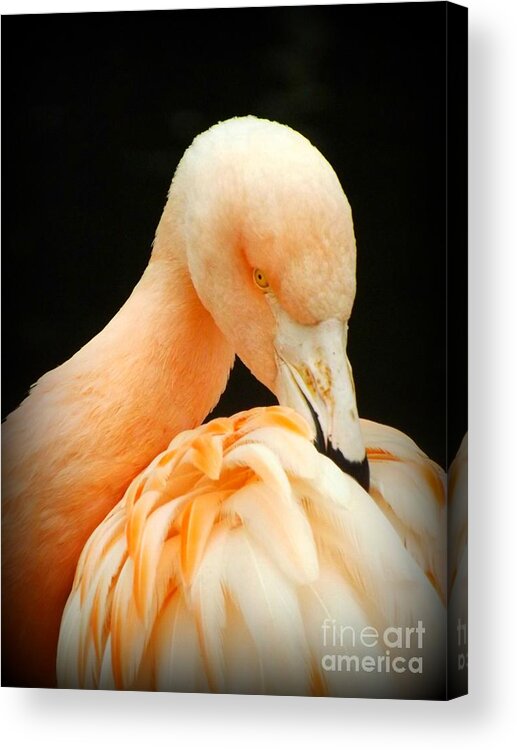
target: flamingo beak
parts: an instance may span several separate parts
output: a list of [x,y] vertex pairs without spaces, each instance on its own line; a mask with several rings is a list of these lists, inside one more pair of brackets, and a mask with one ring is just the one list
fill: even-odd
[[364,489],[369,490],[369,468],[357,410],[355,390],[351,366],[346,354],[347,335],[348,329],[347,324],[334,318],[312,326],[302,326],[284,314],[276,318],[278,324],[275,345],[277,360],[277,379],[275,391],[280,404],[293,408],[314,424],[316,433],[315,443],[320,452],[328,456],[346,473],[355,478]]

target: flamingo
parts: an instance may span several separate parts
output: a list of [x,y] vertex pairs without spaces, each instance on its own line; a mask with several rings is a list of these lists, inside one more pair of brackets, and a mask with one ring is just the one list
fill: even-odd
[[[249,116],[218,123],[193,141],[177,167],[145,272],[125,304],[104,329],[65,363],[44,375],[4,425],[3,611],[4,658],[16,684],[52,686],[63,687],[344,695],[432,695],[443,676],[445,500],[444,472],[399,430],[358,418],[352,370],[346,354],[348,325],[355,294],[356,247],[350,206],[332,167],[307,139],[285,125]],[[224,390],[236,354],[280,403],[202,424]],[[376,674],[325,669],[330,635],[343,628],[354,636],[354,654],[374,658]],[[406,653],[400,642],[387,649],[381,634],[391,627],[410,634],[425,628],[424,642],[416,646],[426,665],[423,675],[388,670],[390,658]]]

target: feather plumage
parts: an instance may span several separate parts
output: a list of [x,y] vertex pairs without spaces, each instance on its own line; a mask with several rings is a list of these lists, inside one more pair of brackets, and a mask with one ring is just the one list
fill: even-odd
[[[406,548],[384,507],[313,447],[311,429],[292,411],[279,407],[258,409],[184,433],[139,477],[85,546],[63,619],[59,642],[58,677],[62,686],[171,690],[202,690],[345,695],[362,694],[394,695],[395,691],[424,692],[440,654],[444,609],[438,593],[426,574],[427,559]],[[429,667],[427,676],[401,679],[395,675],[343,674],[322,669],[322,624],[327,617],[359,630],[373,625],[381,631],[392,624],[414,629],[420,619],[434,634],[422,651]],[[418,538],[433,538],[437,518],[429,513],[427,491],[414,493],[412,509],[406,496],[398,506],[392,485],[386,501]],[[402,463],[428,460],[407,442],[397,456],[389,433],[385,445],[376,426],[374,449],[389,450]],[[382,647],[362,648],[359,655],[383,655]],[[153,477],[169,467],[159,491]],[[415,477],[400,474],[412,493]],[[373,473],[380,485],[382,470]]]

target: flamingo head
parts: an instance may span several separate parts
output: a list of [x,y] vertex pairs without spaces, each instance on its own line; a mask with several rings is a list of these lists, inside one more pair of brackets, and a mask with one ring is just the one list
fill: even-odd
[[281,404],[292,407],[314,423],[319,448],[368,489],[369,471],[359,421],[351,366],[346,353],[349,320],[355,296],[356,247],[350,206],[332,167],[309,141],[289,127],[247,116],[220,123],[196,138],[181,160],[171,188],[171,203],[181,207],[182,230],[190,275],[199,298],[248,369],[275,394]]

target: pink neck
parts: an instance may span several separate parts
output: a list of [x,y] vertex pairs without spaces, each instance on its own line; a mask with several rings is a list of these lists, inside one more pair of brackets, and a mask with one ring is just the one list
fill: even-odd
[[43,376],[23,404],[7,418],[3,434],[3,506],[4,612],[8,611],[9,650],[13,652],[13,669],[26,684],[52,684],[59,621],[81,551],[91,532],[120,499],[132,478],[166,447],[177,432],[199,425],[217,402],[225,386],[235,354],[201,303],[192,285],[181,246],[174,252],[175,228],[161,220],[151,262],[127,302],[105,328],[66,363]]

